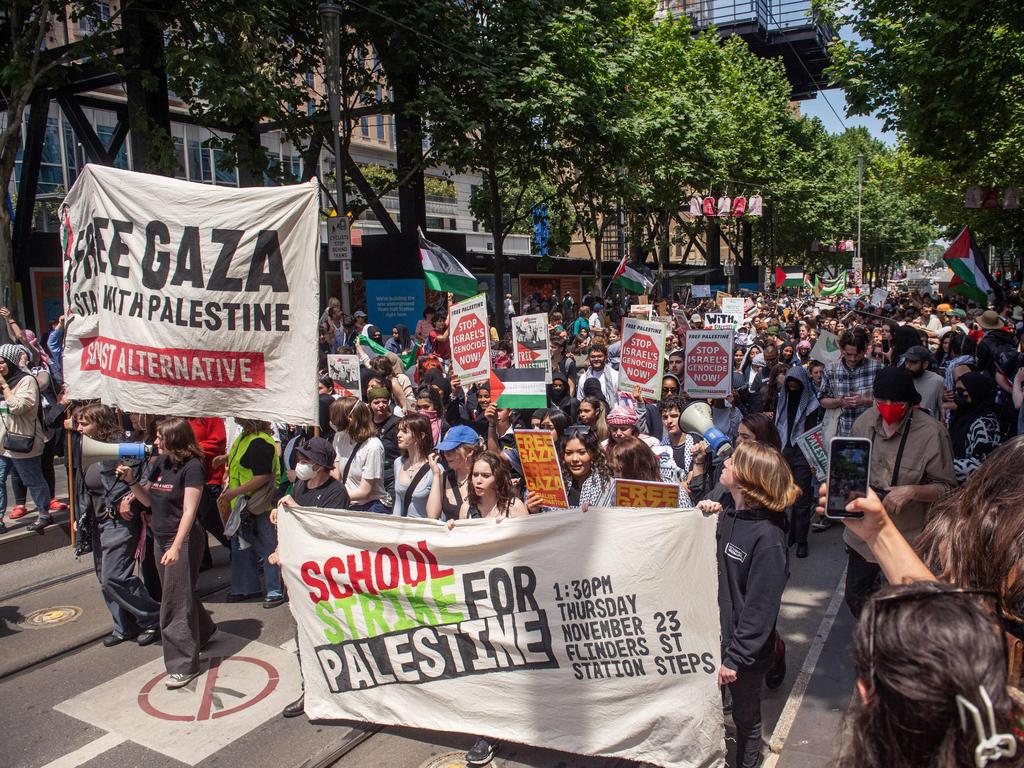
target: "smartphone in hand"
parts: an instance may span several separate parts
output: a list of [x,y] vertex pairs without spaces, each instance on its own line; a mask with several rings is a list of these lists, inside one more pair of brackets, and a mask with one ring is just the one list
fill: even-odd
[[846,506],[855,499],[866,497],[869,485],[869,472],[871,457],[871,441],[865,438],[849,437],[834,437],[829,444],[829,457],[827,499],[825,516],[832,519],[853,518],[863,518],[863,512],[846,512]]

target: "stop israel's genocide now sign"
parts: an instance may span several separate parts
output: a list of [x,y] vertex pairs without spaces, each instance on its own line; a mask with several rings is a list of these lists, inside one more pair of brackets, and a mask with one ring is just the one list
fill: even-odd
[[683,387],[685,393],[694,398],[723,398],[731,393],[732,365],[732,346],[733,332],[729,330],[688,331],[686,338],[684,378]]
[[643,320],[638,318],[627,317],[623,319],[623,325],[619,373],[619,390],[632,395],[638,386],[641,396],[653,400],[661,400],[662,383],[667,327],[664,322]]
[[490,355],[485,294],[480,294],[474,297],[451,306],[449,316],[450,338],[453,370],[460,378],[463,385],[489,381],[490,365]]

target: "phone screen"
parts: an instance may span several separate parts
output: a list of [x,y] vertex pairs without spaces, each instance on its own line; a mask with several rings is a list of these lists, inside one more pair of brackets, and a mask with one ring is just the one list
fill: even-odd
[[861,438],[846,438],[836,437],[830,442],[828,488],[826,517],[838,518],[863,517],[863,513],[846,511],[846,506],[855,499],[866,497],[868,489],[871,441]]

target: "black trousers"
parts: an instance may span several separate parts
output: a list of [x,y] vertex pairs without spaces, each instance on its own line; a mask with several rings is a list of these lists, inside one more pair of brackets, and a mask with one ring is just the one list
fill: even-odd
[[216,626],[196,592],[200,565],[206,534],[196,522],[182,546],[178,560],[170,566],[159,565],[159,561],[172,543],[174,537],[155,537],[154,548],[163,591],[160,607],[160,625],[165,666],[167,674],[188,674],[198,670],[200,648],[215,632]]
[[789,529],[789,544],[799,543],[806,544],[808,540],[808,536],[813,509],[816,504],[817,498],[813,473],[807,461],[799,447],[790,445],[783,454],[793,474],[795,484],[801,489],[801,494],[790,510]]
[[763,745],[762,736],[761,693],[764,677],[771,664],[771,656],[748,667],[738,669],[737,680],[728,686],[732,697],[732,716],[736,727],[737,739],[736,768],[755,768],[761,764]]
[[848,557],[848,565],[846,578],[845,601],[854,617],[858,619],[864,605],[874,592],[878,590],[881,584],[882,574],[880,566],[875,563],[869,562],[856,552],[851,550]]

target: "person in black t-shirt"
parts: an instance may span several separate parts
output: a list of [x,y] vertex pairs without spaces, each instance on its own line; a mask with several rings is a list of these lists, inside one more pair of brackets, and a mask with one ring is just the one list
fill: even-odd
[[[336,461],[336,453],[331,443],[322,438],[315,437],[295,449],[298,459],[295,469],[296,478],[291,494],[281,499],[280,504],[291,506],[304,506],[331,509],[341,509],[347,506],[348,497],[343,484],[329,475]],[[298,699],[287,705],[282,711],[282,716],[288,718],[300,716],[304,711],[304,691]],[[269,558],[269,564],[279,566],[279,556],[276,550]],[[270,511],[270,523],[277,524],[277,508]]]
[[[331,509],[343,509],[346,505],[347,498],[343,485],[329,474],[336,461],[336,454],[331,443],[321,437],[313,437],[303,445],[295,447],[295,453],[298,458],[295,469],[296,480],[289,495],[283,498],[280,503],[301,506]],[[271,522],[276,523],[276,510],[271,510]]]
[[197,520],[197,511],[205,482],[203,453],[187,420],[173,416],[161,422],[157,430],[155,445],[159,454],[151,464],[146,481],[140,483],[131,467],[121,464],[115,472],[130,488],[138,500],[152,510],[151,528],[154,534],[154,547],[162,589],[160,620],[164,660],[168,675],[166,686],[171,689],[184,687],[199,674],[199,652],[210,640],[217,628],[199,599],[196,588],[206,535]]

